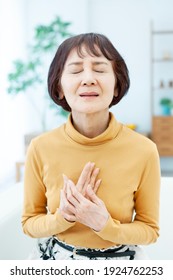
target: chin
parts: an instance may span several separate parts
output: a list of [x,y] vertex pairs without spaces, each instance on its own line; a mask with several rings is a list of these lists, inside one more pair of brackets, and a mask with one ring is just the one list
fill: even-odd
[[87,104],[81,104],[78,106],[75,107],[77,108],[73,108],[72,111],[84,114],[93,114],[109,111],[109,106],[105,106],[105,103],[104,106],[99,106],[98,104],[94,104],[94,101],[93,103]]

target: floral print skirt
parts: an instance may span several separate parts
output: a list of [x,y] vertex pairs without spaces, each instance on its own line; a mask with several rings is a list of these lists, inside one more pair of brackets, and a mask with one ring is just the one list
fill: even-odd
[[[86,248],[77,248],[73,246],[67,244],[63,242],[58,240],[53,236],[49,238],[38,239],[36,247],[34,248],[28,258],[28,259],[53,260],[87,260],[91,259],[100,260],[108,259],[112,260],[116,259],[117,260],[146,260],[149,258],[148,257],[145,252],[141,246],[126,245],[120,246],[116,246],[101,250],[99,249],[94,249],[94,250]],[[78,255],[78,250],[83,252],[84,250],[85,255]],[[75,250],[71,251],[67,249],[69,247],[74,249]],[[94,255],[89,253],[93,251],[95,251]],[[100,253],[103,253],[104,257],[100,256]],[[112,253],[113,254],[110,253],[113,252],[116,251],[116,254]],[[107,252],[111,252],[107,255]]]

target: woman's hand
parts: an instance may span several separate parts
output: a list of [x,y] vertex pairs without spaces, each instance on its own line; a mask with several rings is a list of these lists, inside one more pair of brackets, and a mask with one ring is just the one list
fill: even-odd
[[97,197],[97,196],[89,184],[87,188],[86,187],[86,192],[88,199],[81,194],[76,188],[73,182],[69,180],[67,184],[68,191],[66,199],[67,212],[63,212],[63,217],[69,221],[76,221],[89,227],[96,231],[100,231],[105,225],[109,217],[109,214],[107,210],[103,201]]
[[[98,179],[97,181],[97,177],[99,173],[99,168],[95,168],[95,163],[88,162],[84,167],[82,171],[80,176],[76,185],[77,190],[85,196],[86,196],[86,190],[88,185],[90,185],[94,192],[96,193],[99,186],[100,186],[101,180],[102,179]],[[63,174],[64,184],[64,189],[68,190],[67,189],[66,187],[69,179],[66,175]]]
[[[84,167],[79,178],[77,183],[75,187],[78,191],[78,192],[82,194],[85,198],[90,199],[90,196],[89,198],[86,190],[89,184],[92,189],[95,194],[101,182],[101,179],[96,180],[99,173],[99,168],[95,168],[95,163],[88,162]],[[76,217],[74,215],[72,210],[73,210],[71,203],[70,203],[67,198],[71,196],[71,192],[69,186],[68,188],[69,181],[71,182],[66,175],[63,175],[64,183],[63,189],[61,190],[60,197],[60,202],[59,211],[64,218],[69,221],[76,221]]]
[[73,213],[73,207],[70,202],[69,202],[67,198],[67,194],[65,189],[62,189],[60,192],[60,205],[58,209],[58,211],[63,217],[65,219],[70,222],[75,222],[76,220],[76,218],[74,214]]

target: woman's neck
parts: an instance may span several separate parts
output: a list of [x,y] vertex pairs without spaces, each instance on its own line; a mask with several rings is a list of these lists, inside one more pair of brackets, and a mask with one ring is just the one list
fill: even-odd
[[109,111],[106,110],[105,112],[99,112],[92,114],[86,114],[72,111],[72,119],[73,125],[78,132],[83,135],[89,138],[93,138],[103,133],[107,128],[109,124]]

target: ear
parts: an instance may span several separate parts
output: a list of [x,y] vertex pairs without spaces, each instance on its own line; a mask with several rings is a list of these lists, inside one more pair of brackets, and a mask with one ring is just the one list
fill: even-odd
[[59,100],[62,100],[64,98],[64,94],[61,90],[59,93]]
[[117,97],[118,95],[118,90],[116,88],[114,92],[114,97]]

